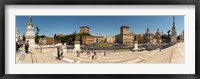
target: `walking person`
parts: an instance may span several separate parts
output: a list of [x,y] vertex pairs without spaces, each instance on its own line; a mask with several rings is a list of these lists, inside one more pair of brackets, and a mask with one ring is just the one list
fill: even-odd
[[25,44],[25,52],[28,53],[29,45],[29,40],[27,40]]
[[97,52],[93,52],[92,55],[92,59],[96,59],[97,54],[95,53]]
[[160,53],[162,48],[160,45]]
[[76,51],[77,55],[78,58],[80,56],[80,52],[78,51]]
[[16,44],[16,51],[17,53],[20,47],[19,42],[19,41],[17,41]]
[[57,59],[61,60],[60,55],[60,48],[61,47],[57,46]]
[[104,51],[104,56],[106,56],[106,51]]
[[61,47],[61,58],[64,58],[63,53],[65,52],[63,51],[65,47],[63,44]]

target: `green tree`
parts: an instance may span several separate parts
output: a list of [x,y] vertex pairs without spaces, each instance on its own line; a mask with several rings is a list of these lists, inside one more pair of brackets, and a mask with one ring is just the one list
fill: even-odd
[[54,39],[57,39],[57,34],[54,34]]

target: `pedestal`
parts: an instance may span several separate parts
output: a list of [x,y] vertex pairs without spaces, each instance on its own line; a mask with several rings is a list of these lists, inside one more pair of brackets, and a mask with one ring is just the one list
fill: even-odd
[[74,48],[75,51],[80,51],[80,41],[75,41]]
[[134,49],[132,50],[139,50],[138,45],[138,41],[135,41],[134,44]]

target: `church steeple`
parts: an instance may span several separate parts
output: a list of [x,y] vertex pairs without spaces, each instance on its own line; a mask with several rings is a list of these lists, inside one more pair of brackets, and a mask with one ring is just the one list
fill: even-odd
[[172,29],[175,29],[175,17],[173,15],[173,25]]
[[177,43],[177,34],[175,26],[175,17],[173,15],[173,23],[171,35],[170,38],[171,36],[171,42],[170,40],[171,44],[173,44]]
[[150,33],[150,29],[148,28],[147,27],[146,33]]
[[175,17],[173,15],[173,23],[172,30],[172,34],[170,34],[176,36],[177,34],[175,26]]
[[32,16],[29,16],[29,21],[28,26],[33,26],[32,23]]

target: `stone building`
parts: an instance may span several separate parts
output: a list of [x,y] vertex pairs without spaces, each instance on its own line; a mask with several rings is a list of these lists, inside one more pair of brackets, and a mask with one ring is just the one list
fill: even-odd
[[159,28],[158,28],[156,33],[155,36],[155,40],[156,38],[155,42],[157,43],[161,43],[162,41],[161,42],[162,38],[161,40],[161,34],[159,30]]
[[173,24],[171,32],[171,37],[170,35],[171,41],[170,40],[171,44],[173,44],[177,43],[177,34],[175,26],[175,17],[173,15]]
[[120,34],[116,35],[115,38],[116,42],[120,44],[130,44],[128,45],[133,44],[134,38],[134,34],[129,32],[129,26],[124,25],[120,27]]
[[109,43],[114,43],[115,41],[115,36],[107,36],[105,39],[106,42]]
[[95,40],[94,42],[100,44],[98,43],[104,42],[104,37],[100,35],[98,36],[93,36]]
[[152,43],[152,40],[154,35],[151,33],[149,28],[147,28],[145,35],[146,44],[147,43]]
[[93,44],[95,43],[95,37],[93,36],[83,36],[81,40],[82,40],[82,44],[84,45]]
[[137,34],[138,39],[138,43],[141,44],[145,44],[146,43],[145,36],[144,34]]
[[159,30],[159,29],[158,27],[156,34],[155,34],[157,39],[160,39],[161,38],[161,34]]
[[[90,44],[99,43],[103,41],[104,41],[104,37],[101,35],[97,36],[82,36],[81,41],[83,42],[81,44],[87,45]],[[80,29],[80,33],[89,33],[89,29],[91,29],[87,26],[81,26]]]
[[54,37],[46,37],[44,38],[43,39],[43,44],[47,45],[51,45],[55,44]]
[[87,26],[81,26],[80,29],[80,33],[89,33],[89,29],[91,29]]

